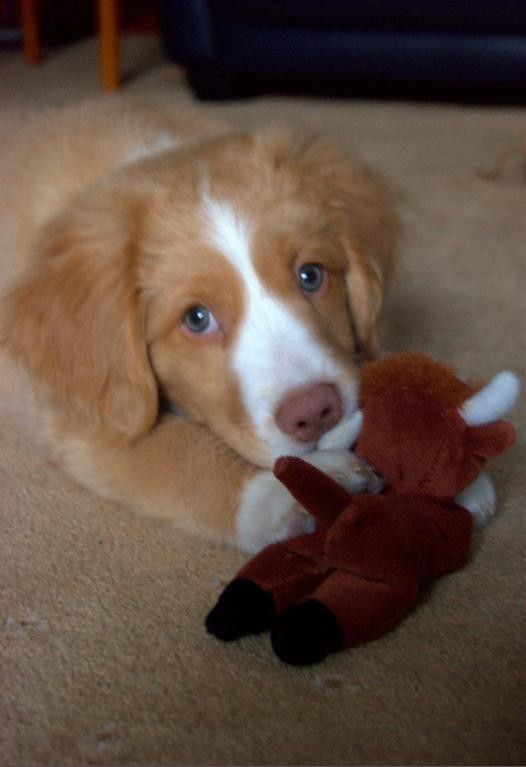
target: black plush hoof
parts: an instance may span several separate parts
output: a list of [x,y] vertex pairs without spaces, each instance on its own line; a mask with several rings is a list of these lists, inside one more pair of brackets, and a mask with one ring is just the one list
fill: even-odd
[[338,652],[342,649],[340,629],[336,620],[330,610],[317,600],[311,599],[297,605],[281,615],[274,623],[271,633],[271,640],[274,651],[279,658],[286,663],[297,666],[308,665],[321,661],[330,653]]
[[262,633],[270,628],[274,615],[274,601],[271,593],[263,590],[252,581],[241,579],[236,579],[227,586],[220,596],[215,606],[206,617],[205,623],[207,631],[223,641],[231,641],[246,635]]

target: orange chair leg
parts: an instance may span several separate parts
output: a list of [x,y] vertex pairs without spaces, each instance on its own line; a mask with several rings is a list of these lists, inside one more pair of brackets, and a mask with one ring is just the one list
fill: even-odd
[[120,0],[98,0],[99,29],[100,39],[100,72],[102,85],[105,90],[114,91],[118,89],[121,81],[120,64]]
[[27,61],[32,64],[38,63],[41,58],[41,50],[38,26],[37,4],[39,0],[20,0],[19,11],[20,9],[20,21],[22,28],[23,43],[24,53]]

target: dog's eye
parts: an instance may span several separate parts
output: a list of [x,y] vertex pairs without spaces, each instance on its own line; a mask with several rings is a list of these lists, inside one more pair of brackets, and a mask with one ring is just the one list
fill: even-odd
[[308,293],[316,293],[325,284],[326,274],[324,267],[318,264],[311,263],[313,264],[305,264],[298,268],[298,273],[299,283],[302,290]]
[[218,324],[214,316],[207,307],[200,305],[195,305],[188,309],[184,316],[184,323],[187,329],[196,334],[206,334],[211,333],[218,329]]

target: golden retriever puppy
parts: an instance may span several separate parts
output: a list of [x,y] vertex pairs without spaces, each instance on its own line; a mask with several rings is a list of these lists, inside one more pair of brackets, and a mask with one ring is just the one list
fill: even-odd
[[178,525],[254,551],[270,542],[310,528],[311,522],[270,472],[274,460],[285,453],[304,456],[358,490],[363,488],[368,476],[348,451],[317,451],[319,438],[356,410],[360,356],[374,350],[376,322],[391,272],[398,228],[391,197],[381,180],[323,141],[304,139],[284,130],[236,132],[195,115],[183,116],[117,102],[85,105],[42,117],[19,136],[3,166],[12,168],[7,204],[12,245],[3,252],[0,340],[8,355],[2,364],[20,363],[30,380],[55,449],[70,473],[95,491],[146,512],[172,518]]

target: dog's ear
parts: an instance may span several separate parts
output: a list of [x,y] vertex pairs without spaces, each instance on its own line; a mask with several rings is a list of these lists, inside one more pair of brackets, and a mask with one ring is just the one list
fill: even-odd
[[384,301],[389,279],[382,269],[375,265],[371,260],[371,255],[363,253],[355,248],[347,235],[343,235],[343,240],[349,262],[349,266],[345,278],[352,324],[357,344],[357,351],[361,352],[365,358],[374,358],[377,348],[377,339],[376,334],[378,321]]
[[136,244],[139,215],[137,204],[103,195],[98,198],[77,204],[46,227],[37,246],[37,257],[33,266],[7,299],[3,331],[4,340],[13,355],[22,362],[33,378],[44,384],[47,395],[68,415],[92,425],[99,424],[131,440],[154,425],[158,409],[158,395],[156,381],[150,366],[143,331],[143,312],[136,274],[137,249]]
[[335,226],[348,259],[346,281],[350,310],[358,343],[365,356],[374,356],[376,349],[376,334],[378,321],[394,272],[400,232],[400,227],[396,209],[394,195],[381,177],[368,169],[356,167],[348,161],[341,164],[332,190],[334,195],[327,200],[336,218]]
[[377,322],[394,270],[400,232],[399,220],[396,212],[395,195],[380,175],[357,164],[338,149],[330,144],[315,139],[302,143],[300,162],[305,181],[326,207],[332,225],[348,258],[346,281],[350,307],[358,343],[366,354],[371,355],[375,352]]

